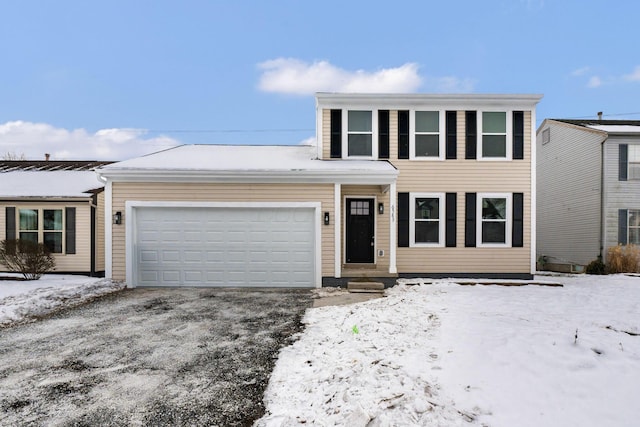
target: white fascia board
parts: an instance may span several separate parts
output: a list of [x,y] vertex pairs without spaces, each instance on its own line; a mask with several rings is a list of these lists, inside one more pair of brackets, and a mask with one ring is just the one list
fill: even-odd
[[114,170],[99,172],[102,176],[113,182],[212,182],[235,183],[330,183],[380,185],[385,184],[390,184],[396,181],[399,172],[393,168],[386,170],[350,170],[346,171],[336,170],[312,171],[273,172],[265,171],[229,172],[158,170],[124,170],[120,171]]
[[378,109],[391,109],[434,108],[438,107],[453,110],[463,110],[483,108],[489,108],[521,110],[533,109],[542,98],[541,94],[395,94],[391,95],[381,94],[348,94],[316,93],[316,101],[319,108],[342,108],[369,107],[374,106]]

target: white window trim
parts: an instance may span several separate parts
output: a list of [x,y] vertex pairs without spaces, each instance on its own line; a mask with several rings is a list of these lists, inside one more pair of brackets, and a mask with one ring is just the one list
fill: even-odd
[[[513,216],[512,193],[477,193],[476,220],[476,235],[477,247],[490,247],[494,248],[501,247],[512,247],[512,232]],[[502,198],[506,199],[505,239],[505,243],[483,243],[482,238],[482,225],[483,221],[482,216],[482,200],[485,198]]]
[[627,147],[627,180],[630,181],[639,181],[640,179],[640,178],[633,178],[631,172],[632,167],[630,166],[633,164],[640,164],[640,161],[632,161],[631,158],[632,147],[637,146],[639,145],[635,144],[628,144]]
[[[630,219],[632,211],[637,212],[640,216],[640,209],[627,209],[627,243],[629,244],[631,243],[630,234],[630,230],[633,228],[638,229],[636,228],[640,228],[640,227],[630,225]],[[637,243],[632,243],[635,244],[639,244]]]
[[[409,159],[419,161],[441,161],[445,160],[446,138],[446,110],[434,109],[414,109],[410,110],[409,129]],[[437,111],[439,115],[439,156],[415,156],[416,132],[416,111]]]
[[[513,117],[513,110],[477,110],[477,125],[478,129],[477,144],[477,159],[480,161],[512,161],[513,135],[513,125],[512,121]],[[506,136],[505,140],[506,148],[506,157],[485,157],[482,155],[483,151],[483,112],[504,112],[506,116]],[[493,134],[489,133],[486,135],[502,135],[500,134]]]
[[[38,235],[38,244],[44,244],[44,232],[61,233],[62,239],[61,252],[52,252],[52,255],[58,256],[66,254],[66,224],[65,207],[39,207],[17,206],[16,209],[16,238],[20,240],[20,232],[36,232]],[[57,210],[62,211],[62,230],[44,230],[44,210]],[[35,230],[20,230],[20,210],[34,210],[38,212],[38,228]]]
[[[411,192],[409,198],[409,218],[410,222],[409,227],[409,241],[410,247],[445,247],[445,213],[446,215],[445,206],[445,193],[424,193],[420,192],[415,193]],[[415,242],[415,202],[416,198],[439,198],[439,243],[420,243]]]
[[[378,160],[378,109],[356,108],[344,108],[342,111],[342,159]],[[371,133],[372,137],[372,156],[357,156],[349,155],[349,151],[348,138],[349,134],[348,127],[348,111],[370,111],[372,115],[372,129]]]

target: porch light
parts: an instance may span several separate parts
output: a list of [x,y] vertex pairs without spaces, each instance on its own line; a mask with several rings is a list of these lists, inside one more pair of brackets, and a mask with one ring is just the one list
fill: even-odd
[[113,224],[120,225],[122,222],[122,213],[121,211],[117,211],[113,216]]
[[330,213],[328,212],[324,212],[324,225],[329,225],[330,223]]
[[382,215],[383,213],[384,215],[384,205],[383,203],[379,203],[378,206],[378,213]]

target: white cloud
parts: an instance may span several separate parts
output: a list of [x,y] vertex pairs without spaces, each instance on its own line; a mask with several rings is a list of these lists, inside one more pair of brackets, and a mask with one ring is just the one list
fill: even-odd
[[595,88],[600,87],[603,83],[600,77],[596,76],[592,76],[589,80],[587,84],[587,87],[591,88]]
[[20,121],[12,121],[0,125],[0,156],[10,152],[20,157],[23,153],[28,160],[44,160],[45,153],[49,153],[52,160],[70,160],[74,159],[93,160],[122,160],[135,157],[179,145],[179,141],[165,136],[147,137],[144,129],[103,129],[93,133],[88,132],[84,129],[69,130],[55,127],[49,124]]
[[292,58],[279,58],[258,64],[259,68],[263,70],[258,86],[261,91],[301,95],[310,95],[316,92],[378,93],[413,92],[420,87],[422,80],[418,73],[418,65],[414,63],[408,63],[396,68],[389,68],[371,72],[362,70],[350,71],[339,68],[326,61],[317,61],[311,64]]
[[570,73],[573,76],[582,76],[589,72],[591,68],[588,66],[584,66],[586,67],[579,68],[575,70]]
[[640,81],[640,66],[636,66],[633,72],[630,74],[624,76],[624,79],[628,81]]

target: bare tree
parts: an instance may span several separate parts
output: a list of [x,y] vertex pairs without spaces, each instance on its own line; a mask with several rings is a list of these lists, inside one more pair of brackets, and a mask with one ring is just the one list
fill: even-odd
[[2,160],[9,161],[22,161],[27,160],[25,155],[26,154],[22,153],[19,155],[15,152],[7,152],[3,155]]

